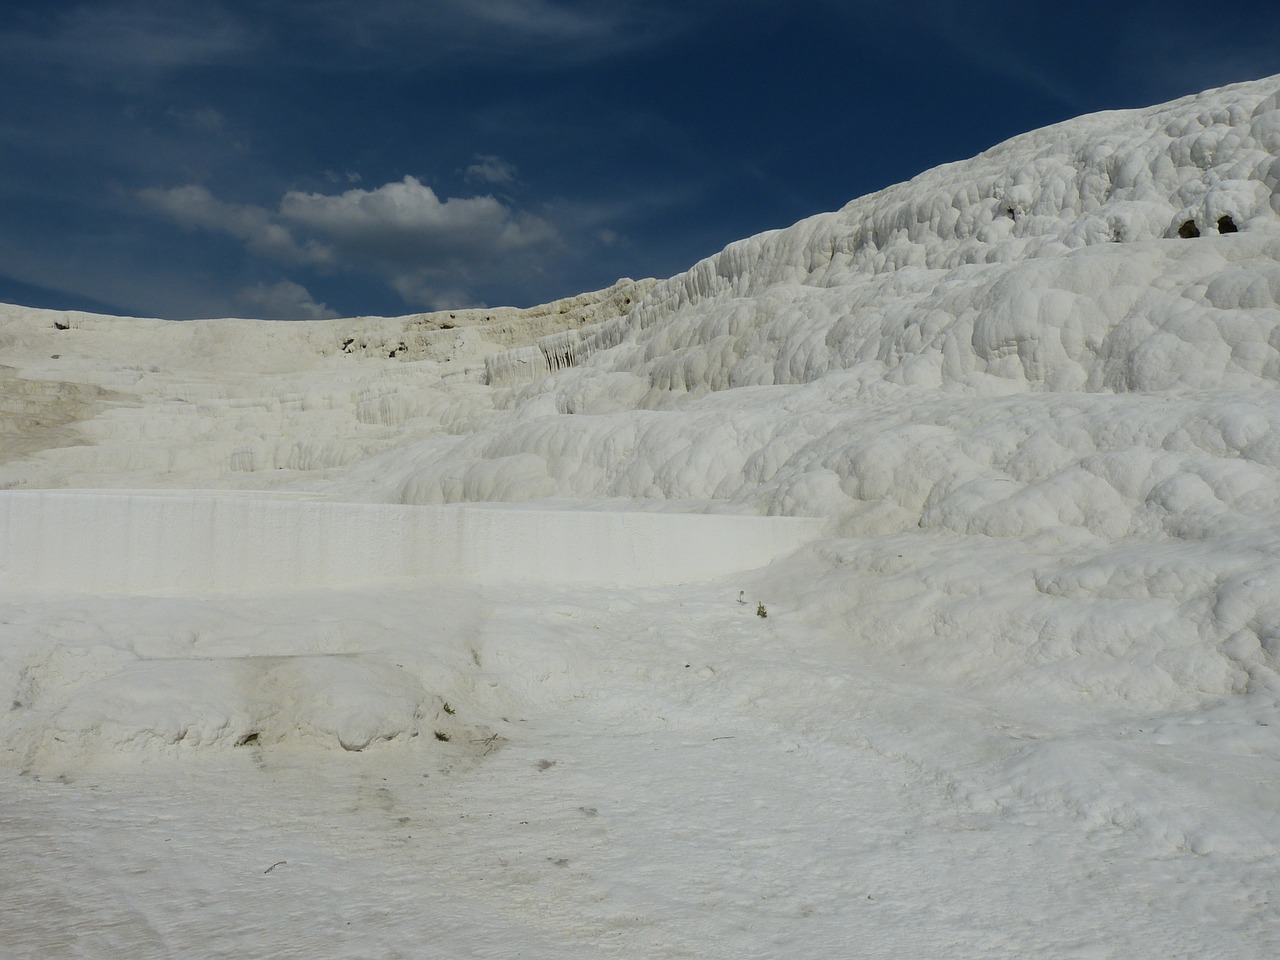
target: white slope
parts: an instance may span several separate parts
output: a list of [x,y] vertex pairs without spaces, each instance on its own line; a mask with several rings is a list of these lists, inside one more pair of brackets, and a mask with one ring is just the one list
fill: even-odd
[[340,469],[420,434],[461,428],[492,405],[481,385],[485,355],[627,311],[654,281],[622,281],[610,288],[525,310],[506,308],[316,322],[231,320],[172,322],[0,306],[0,384],[5,400],[0,425],[0,487],[273,487]]
[[[512,545],[535,555],[539,584],[474,579],[285,584],[254,575],[252,523],[234,512],[244,579],[221,590],[68,594],[9,586],[0,603],[0,682],[15,691],[4,725],[0,834],[14,868],[0,883],[0,947],[16,956],[460,956],[1275,957],[1280,942],[1280,518],[1280,77],[1145,109],[1090,116],[1032,133],[789,228],[742,241],[680,275],[502,319],[428,317],[301,324],[169,324],[5,308],[0,314],[0,484],[15,491],[54,487],[218,489],[214,504],[275,502],[225,492],[274,490],[288,516],[471,502],[523,502],[547,518],[572,505],[580,542],[617,544],[618,510],[820,517],[833,534],[753,572],[659,587],[636,563],[630,584],[574,585],[571,547]],[[49,553],[76,567],[72,514],[25,530]],[[681,517],[662,539],[652,566],[719,535]],[[348,570],[341,537],[314,543],[299,531],[295,545],[318,570]],[[185,554],[228,537],[193,506]],[[165,569],[146,548],[145,524],[121,528],[146,571]]]

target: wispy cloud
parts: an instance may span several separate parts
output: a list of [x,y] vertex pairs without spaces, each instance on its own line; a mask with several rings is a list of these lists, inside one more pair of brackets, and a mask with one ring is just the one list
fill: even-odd
[[220,111],[210,108],[182,109],[171,107],[165,112],[184,129],[199,132],[217,134],[223,134],[228,125],[226,118]]
[[697,4],[666,2],[662,0],[619,0],[609,4],[566,0],[401,0],[320,0],[297,8],[298,28],[347,48],[375,54],[385,63],[389,57],[425,68],[502,61],[504,68],[523,67],[531,71],[614,58],[630,51],[649,47],[697,27],[730,5],[728,0],[704,0]]
[[1072,78],[1057,75],[1037,57],[1040,35],[1037,26],[1039,16],[1034,5],[1014,7],[992,0],[920,0],[906,5],[896,0],[869,0],[853,5],[837,0],[818,0],[833,15],[852,21],[870,33],[881,34],[887,22],[929,38],[975,68],[1034,89],[1067,105],[1075,106],[1081,101]]
[[377,274],[390,284],[409,304],[452,306],[471,299],[468,284],[501,271],[537,271],[558,252],[561,237],[553,226],[542,218],[516,211],[491,196],[441,199],[431,188],[410,175],[372,190],[352,189],[336,194],[289,191],[275,209],[221,201],[200,185],[140,190],[137,195],[144,208],[184,227],[227,234],[239,240],[254,256],[296,266]]
[[474,162],[465,169],[464,176],[468,182],[476,182],[492,184],[510,184],[516,180],[517,171],[514,165],[496,156],[488,155],[477,155]]
[[267,61],[315,68],[320,57],[328,70],[381,69],[394,65],[425,69],[447,69],[502,61],[503,66],[533,71],[599,61],[655,45],[698,28],[732,4],[730,0],[701,0],[696,5],[662,0],[620,0],[607,4],[569,0],[304,0],[291,3],[244,4],[229,0],[86,0],[80,3],[7,12],[0,30],[0,52],[8,62],[126,88],[160,72],[190,66],[238,62],[251,66]]
[[57,70],[61,76],[116,77],[192,65],[221,63],[249,52],[260,43],[246,23],[216,3],[194,3],[178,0],[159,2],[126,1],[90,3],[11,20],[0,32],[0,49],[7,59],[32,67]]
[[0,52],[8,61],[126,87],[158,72],[188,66],[236,62],[256,70],[266,63],[332,71],[404,68],[430,70],[491,63],[532,72],[611,60],[698,31],[721,15],[749,16],[751,8],[765,5],[765,0],[614,0],[608,4],[584,0],[302,0],[253,4],[237,0],[82,0],[65,4],[27,5],[27,9],[8,10],[0,24]]
[[[993,0],[918,0],[907,5],[896,0],[863,0],[855,5],[842,0],[817,0],[829,13],[873,34],[909,30],[943,47],[972,70],[1007,79],[1015,86],[1057,101],[1070,113],[1122,106],[1137,107],[1227,83],[1264,76],[1280,68],[1273,30],[1261,29],[1256,4],[1228,5],[1209,14],[1191,4],[1140,0],[1125,4],[1089,3],[1061,11],[1048,3],[1032,2],[1015,5]],[[1123,92],[1121,101],[1099,104],[1099,90]]]
[[[574,42],[596,41],[611,38],[625,25],[634,24],[640,11],[635,3],[598,4],[586,5],[544,0],[445,0],[432,5],[443,20],[456,22],[469,22],[517,36],[527,41]],[[392,2],[391,7],[403,15],[406,4]]]
[[255,255],[290,264],[328,265],[334,261],[334,253],[330,248],[312,239],[299,241],[274,212],[258,206],[226,203],[214,197],[207,188],[196,184],[167,189],[151,188],[140,190],[137,195],[144,207],[183,227],[224,233],[243,241],[247,249]]
[[304,319],[309,320],[334,318],[339,315],[323,303],[317,303],[305,287],[291,281],[283,280],[273,284],[257,284],[239,291],[236,296],[236,302],[247,308],[248,315],[260,319]]

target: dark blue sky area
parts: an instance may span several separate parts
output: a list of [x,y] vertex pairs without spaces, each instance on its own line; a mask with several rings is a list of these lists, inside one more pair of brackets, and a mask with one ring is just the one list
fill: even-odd
[[1144,106],[1226,83],[1280,73],[1280,3],[1131,3],[857,2],[477,0],[93,1],[0,4],[0,302],[161,317],[392,315],[476,303],[528,305],[607,285],[618,277],[669,276],[736,239],[790,223],[1039,126],[1095,110]]

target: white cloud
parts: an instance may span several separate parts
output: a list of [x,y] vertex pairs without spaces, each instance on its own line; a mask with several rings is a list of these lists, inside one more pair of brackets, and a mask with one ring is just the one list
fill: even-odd
[[490,155],[477,155],[474,163],[468,166],[465,171],[465,177],[468,182],[479,182],[495,184],[507,184],[515,181],[517,172],[514,165],[496,156]]
[[556,239],[554,227],[539,218],[517,214],[492,196],[440,199],[432,189],[409,175],[400,182],[385,184],[373,190],[351,189],[337,196],[289,191],[280,202],[279,217],[288,223],[311,232],[345,256],[389,264],[417,264],[426,259],[478,263]]
[[285,280],[272,284],[259,284],[240,290],[236,296],[237,303],[247,307],[252,316],[259,319],[329,319],[339,316],[324,304],[315,302],[310,293],[302,285]]
[[370,190],[355,188],[336,195],[289,191],[275,210],[253,205],[225,203],[199,185],[139,191],[138,197],[148,209],[183,227],[225,233],[238,239],[256,256],[293,265],[376,273],[389,283],[410,303],[431,306],[472,302],[468,287],[488,276],[534,273],[560,248],[560,238],[554,226],[539,217],[516,212],[492,196],[441,199],[430,187],[407,175],[404,179]]
[[184,227],[225,233],[242,240],[251,252],[270,259],[293,264],[328,264],[334,260],[332,251],[311,239],[299,244],[286,226],[279,223],[270,210],[252,205],[229,204],[217,199],[204,186],[188,185],[169,189],[150,188],[139,191],[138,195],[145,206]]

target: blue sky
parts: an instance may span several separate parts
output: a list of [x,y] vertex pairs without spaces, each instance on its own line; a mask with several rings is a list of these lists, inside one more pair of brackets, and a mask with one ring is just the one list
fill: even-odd
[[529,305],[607,285],[620,276],[669,276],[736,239],[790,223],[1039,126],[1095,110],[1143,106],[1226,83],[1280,73],[1280,3],[1268,2],[994,2],[627,0],[588,3],[577,0],[107,0],[0,2],[0,302],[147,316],[300,318],[403,313],[476,304]]

